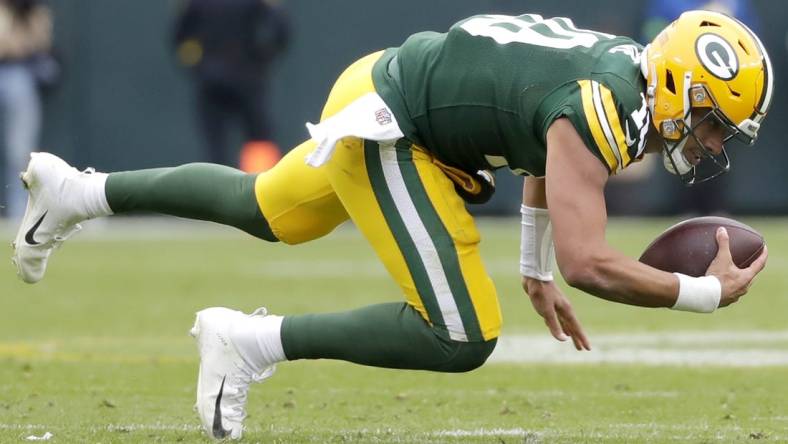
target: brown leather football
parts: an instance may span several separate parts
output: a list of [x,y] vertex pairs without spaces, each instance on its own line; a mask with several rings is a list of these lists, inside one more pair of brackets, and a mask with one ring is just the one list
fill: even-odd
[[742,269],[749,266],[761,253],[765,245],[764,237],[751,227],[735,220],[722,217],[698,217],[683,221],[667,229],[647,247],[639,260],[648,265],[667,272],[677,272],[696,277],[705,275],[709,265],[716,256],[718,250],[715,233],[718,227],[725,227],[729,235],[731,255],[735,264]]

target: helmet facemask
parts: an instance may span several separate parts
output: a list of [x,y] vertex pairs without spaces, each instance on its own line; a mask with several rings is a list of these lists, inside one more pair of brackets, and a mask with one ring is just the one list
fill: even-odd
[[[666,169],[670,172],[679,176],[682,181],[688,186],[707,181],[722,175],[730,170],[730,159],[724,146],[718,155],[704,145],[700,137],[694,131],[702,125],[713,125],[718,129],[722,124],[720,118],[714,110],[709,110],[692,126],[682,125],[682,136],[678,142],[673,142],[663,138],[663,162]],[[694,140],[698,148],[693,154],[698,154],[700,158],[695,165],[687,159],[684,150],[686,143],[690,138]],[[723,137],[723,144],[736,136],[729,128],[725,127],[726,133]]]
[[[692,103],[687,109],[686,117],[682,120],[666,120],[662,122],[660,130],[663,142],[663,164],[668,171],[679,176],[684,183],[688,186],[707,181],[730,171],[730,160],[724,145],[732,139],[751,146],[758,134],[748,135],[727,118],[717,105],[713,97],[703,85],[695,85],[688,89],[686,104]],[[706,146],[696,132],[701,126],[707,126],[706,134],[720,134],[722,145],[720,153],[716,154]],[[695,163],[688,159],[685,152],[686,142],[693,139],[697,148],[691,153],[700,157]]]

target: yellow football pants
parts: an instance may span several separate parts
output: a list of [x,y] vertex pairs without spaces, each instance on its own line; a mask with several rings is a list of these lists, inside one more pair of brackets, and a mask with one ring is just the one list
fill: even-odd
[[[312,140],[303,143],[291,151],[272,169],[258,176],[255,188],[258,203],[274,234],[284,243],[295,244],[321,237],[349,218],[357,225],[404,293],[407,302],[446,337],[454,340],[474,342],[494,339],[500,334],[501,316],[496,290],[483,265],[478,248],[480,237],[472,217],[449,179],[426,151],[403,139],[392,145],[350,137],[339,142],[331,159],[319,169],[306,165],[305,157],[316,146]],[[375,91],[371,74],[373,65],[383,53],[375,53],[360,59],[343,72],[332,89],[320,120],[331,116],[364,94]]]

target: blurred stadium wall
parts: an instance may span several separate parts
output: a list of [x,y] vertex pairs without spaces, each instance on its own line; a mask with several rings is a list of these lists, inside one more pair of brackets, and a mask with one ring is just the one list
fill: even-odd
[[[64,63],[64,82],[46,98],[45,123],[42,148],[59,154],[80,166],[91,165],[103,170],[121,170],[170,165],[203,160],[202,147],[194,127],[191,91],[185,72],[176,65],[172,47],[172,25],[178,6],[178,0],[96,0],[51,0],[55,16],[56,47]],[[293,25],[294,37],[288,52],[275,71],[272,104],[277,141],[284,147],[293,147],[307,136],[304,121],[315,121],[334,79],[346,65],[365,54],[384,47],[397,45],[409,34],[422,30],[443,30],[459,19],[477,13],[534,13],[572,17],[578,26],[637,37],[640,33],[643,2],[556,0],[407,0],[396,2],[283,0]],[[750,152],[733,152],[733,172],[724,178],[727,194],[724,208],[733,213],[788,214],[788,150],[785,126],[788,116],[788,88],[779,74],[786,72],[788,1],[756,0],[755,5],[762,21],[761,36],[772,57],[774,68],[777,73],[775,101],[758,146]],[[642,214],[660,214],[676,212],[674,196],[682,190],[675,179],[659,171],[647,181],[634,186],[613,185],[616,200],[626,204],[610,206],[613,211]],[[512,212],[517,210],[520,181],[506,172],[499,175],[499,190],[492,202],[478,212]]]

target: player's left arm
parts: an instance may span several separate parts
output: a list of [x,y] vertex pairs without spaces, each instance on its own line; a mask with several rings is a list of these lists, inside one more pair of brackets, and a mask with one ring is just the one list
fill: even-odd
[[[677,304],[681,282],[676,275],[653,268],[620,253],[607,244],[605,237],[607,217],[603,190],[608,178],[608,170],[589,150],[571,122],[565,118],[560,118],[551,123],[547,133],[546,195],[550,211],[557,264],[564,278],[569,285],[604,299],[627,304],[646,307],[669,307],[681,310],[708,312],[705,306],[699,308],[694,304]],[[717,278],[719,286],[716,290],[694,280],[682,290],[681,297],[685,300],[709,299],[710,291],[717,291],[717,306],[725,306],[737,300],[747,289],[755,277],[764,267],[767,255],[766,250],[747,268],[740,269],[732,263],[726,232],[721,229],[717,235],[719,250],[707,273]]]
[[648,266],[626,256],[610,247],[605,238],[607,216],[604,195],[604,188],[610,173],[587,147],[571,122],[565,118],[559,118],[552,123],[547,134],[546,195],[550,210],[557,263],[565,280],[572,286],[604,299],[627,304],[649,307],[671,307],[675,304],[678,293],[678,281],[675,275]]
[[[533,270],[529,266],[526,270],[522,270],[522,286],[537,313],[542,316],[546,325],[554,337],[562,342],[571,338],[577,350],[590,350],[590,343],[584,332],[582,327],[576,316],[569,300],[551,278],[546,278]],[[523,243],[522,248],[524,256],[532,256],[540,253],[534,251],[542,241],[551,243],[550,234],[542,222],[534,224],[533,218],[544,218],[549,223],[545,190],[545,179],[528,176],[524,179],[523,196]],[[540,261],[540,258],[525,257],[520,262]],[[549,239],[533,239],[537,236],[544,236]],[[543,264],[548,268],[552,264]],[[545,259],[551,261],[550,256]]]

